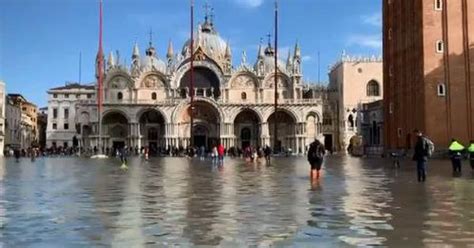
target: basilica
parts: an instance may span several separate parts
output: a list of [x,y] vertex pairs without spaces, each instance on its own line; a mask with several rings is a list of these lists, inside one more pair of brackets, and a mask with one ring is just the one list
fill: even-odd
[[[244,51],[239,65],[234,66],[232,48],[219,34],[213,21],[206,17],[196,30],[193,47],[194,53],[194,94],[193,127],[190,126],[190,96],[191,40],[188,40],[180,51],[176,51],[170,41],[166,54],[159,54],[151,41],[143,54],[137,44],[132,47],[131,65],[123,65],[111,52],[106,61],[103,92],[102,144],[106,147],[143,147],[147,146],[151,148],[187,146],[191,144],[208,147],[221,143],[226,147],[244,148],[248,146],[269,146],[290,149],[295,153],[304,153],[310,143],[316,138],[323,140],[321,124],[322,118],[324,91],[317,87],[303,82],[301,49],[298,43],[289,53],[286,61],[278,59],[278,68],[275,69],[275,51],[271,44],[260,44],[254,63],[250,64]],[[74,136],[84,148],[97,146],[99,137],[98,109],[96,98],[97,86],[87,86],[71,84],[64,87],[55,88],[48,90],[49,104],[48,146],[70,146]],[[273,135],[275,122],[278,129],[278,138]],[[277,113],[274,107],[275,96],[279,103]],[[275,95],[274,82],[278,82],[278,94]]]

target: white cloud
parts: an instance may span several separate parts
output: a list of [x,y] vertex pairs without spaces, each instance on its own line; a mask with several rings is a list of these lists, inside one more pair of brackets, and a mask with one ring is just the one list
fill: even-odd
[[308,55],[306,55],[302,57],[302,60],[306,62],[309,61],[311,61],[313,59],[312,56]]
[[348,41],[349,45],[355,45],[372,48],[374,49],[378,49],[382,48],[382,40],[381,36],[377,34],[375,35],[367,35],[357,34],[349,37]]
[[382,25],[382,16],[380,12],[369,15],[365,15],[361,17],[362,22],[365,24],[372,25],[372,26],[381,27]]
[[239,4],[249,8],[254,8],[258,7],[262,5],[264,0],[234,0]]

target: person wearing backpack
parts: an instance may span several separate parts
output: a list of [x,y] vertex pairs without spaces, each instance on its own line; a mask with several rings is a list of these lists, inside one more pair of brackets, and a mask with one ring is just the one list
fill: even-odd
[[[433,149],[430,149],[430,145],[431,141],[428,141],[428,139],[424,137],[422,132],[419,130],[415,130],[414,132],[417,137],[417,139],[414,150],[413,160],[416,162],[417,166],[417,176],[418,182],[425,182],[426,180],[426,166],[428,159],[431,154]],[[434,144],[432,147],[434,148]]]
[[457,174],[461,174],[462,162],[463,154],[462,154],[465,149],[465,147],[455,139],[452,139],[449,148],[449,153],[451,158],[453,170],[453,174],[454,176]]
[[319,179],[320,175],[320,170],[323,163],[324,156],[325,154],[325,150],[324,146],[319,140],[315,139],[315,141],[311,143],[308,152],[308,162],[309,162],[311,166],[311,170],[310,175],[311,179]]

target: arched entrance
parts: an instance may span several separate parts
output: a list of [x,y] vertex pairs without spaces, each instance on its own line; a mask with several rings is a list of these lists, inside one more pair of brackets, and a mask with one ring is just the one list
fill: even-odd
[[190,122],[191,118],[190,117],[191,109],[189,105],[183,110],[180,120],[180,129],[181,137],[188,137],[181,141],[181,145],[186,146],[190,145],[191,139],[195,147],[199,147],[203,146],[208,149],[215,145],[219,144],[220,134],[220,115],[218,110],[211,104],[207,102],[203,101],[198,101],[194,103],[194,111],[193,115],[194,119],[193,128],[193,137],[190,137]]
[[234,121],[234,134],[237,140],[236,145],[243,149],[249,146],[256,147],[260,144],[259,140],[260,136],[260,119],[257,113],[249,109],[245,109],[239,113],[236,117]]
[[[194,67],[194,86],[196,91],[196,95],[200,96],[204,96],[216,98],[220,97],[220,82],[219,78],[214,71],[208,68],[204,67]],[[189,88],[190,84],[190,71],[187,71],[181,79],[179,87],[182,88]]]
[[[271,145],[275,150],[277,152],[290,148],[294,151],[296,146],[295,134],[296,118],[285,111],[278,111],[278,112],[271,114],[267,121],[270,135],[270,139]],[[278,138],[277,136],[275,140],[275,134],[274,126],[276,121],[278,133]]]
[[125,115],[119,112],[110,112],[105,114],[102,120],[102,126],[104,134],[105,141],[104,143],[106,148],[111,148],[113,152],[114,150],[122,148],[129,145],[129,140],[128,125],[129,121]]
[[141,145],[144,146],[148,146],[151,154],[157,154],[161,148],[165,148],[165,142],[164,138],[165,132],[165,121],[163,116],[158,110],[150,109],[143,112],[140,116],[139,120]]

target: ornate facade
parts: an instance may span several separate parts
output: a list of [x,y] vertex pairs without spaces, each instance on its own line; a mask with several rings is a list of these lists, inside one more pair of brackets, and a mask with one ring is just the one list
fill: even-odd
[[[205,22],[197,28],[194,44],[194,73],[195,91],[194,126],[190,127],[190,40],[185,43],[181,52],[175,53],[171,41],[164,59],[160,59],[151,41],[143,56],[136,44],[132,50],[132,61],[129,67],[119,63],[113,54],[109,55],[106,64],[103,97],[104,101],[102,122],[103,144],[107,147],[127,146],[132,147],[151,147],[188,146],[193,139],[195,145],[209,147],[220,142],[226,147],[237,147],[275,145],[272,126],[276,121],[278,128],[277,146],[291,148],[295,152],[303,153],[308,144],[316,138],[322,138],[321,130],[322,114],[322,91],[314,91],[302,82],[301,51],[298,43],[285,62],[279,60],[276,74],[274,66],[275,51],[269,43],[266,47],[260,44],[255,64],[250,66],[244,51],[240,65],[233,66],[231,47],[218,34],[213,23],[206,18]],[[75,106],[75,121],[79,139],[83,145],[89,147],[97,145],[99,128],[98,121],[97,104],[94,95],[94,99],[78,100]],[[279,111],[274,114],[274,88],[275,76],[278,82]],[[190,137],[192,128],[195,137]]]

